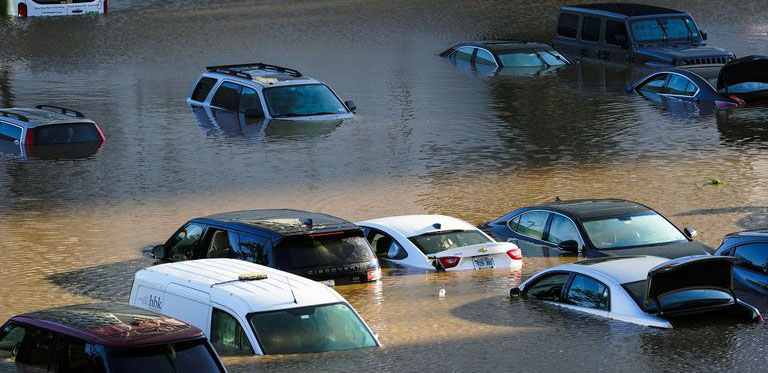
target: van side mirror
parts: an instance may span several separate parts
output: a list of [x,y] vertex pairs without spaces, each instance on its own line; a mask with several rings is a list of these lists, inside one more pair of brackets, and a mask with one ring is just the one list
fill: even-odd
[[702,40],[706,40],[708,39],[708,35],[705,31],[701,30],[700,31],[702,39]]
[[616,40],[617,44],[624,48],[628,47],[627,46],[627,36],[622,34],[617,34],[619,35],[615,35],[614,38]]
[[559,249],[570,252],[577,253],[579,249],[579,245],[577,241],[575,240],[567,240],[559,243],[558,246]]
[[686,227],[683,232],[687,238],[692,239],[698,234],[697,230],[691,227]]
[[165,259],[165,249],[164,245],[156,245],[158,246],[154,246],[152,251],[152,255],[155,260],[160,260]]
[[351,100],[347,101],[344,102],[344,103],[351,112],[355,113],[357,108],[355,102]]
[[251,108],[253,109],[246,109],[245,114],[244,112],[245,117],[250,118],[258,118],[263,116],[260,110]]

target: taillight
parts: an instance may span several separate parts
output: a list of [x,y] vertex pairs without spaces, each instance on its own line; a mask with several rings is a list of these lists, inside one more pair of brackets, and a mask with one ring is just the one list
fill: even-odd
[[108,11],[108,2],[109,1],[105,0],[103,2],[103,12],[105,15]]
[[450,256],[446,257],[442,257],[438,258],[444,270],[445,269],[455,267],[459,264],[460,260],[460,257]]
[[747,102],[735,95],[730,95],[729,98],[734,101],[738,104],[738,107],[744,107],[746,103]]
[[18,16],[22,18],[27,18],[28,16],[27,4],[21,3],[18,6]]
[[723,101],[718,101],[720,100],[716,101],[715,100],[715,104],[716,108],[721,109],[733,108],[737,108],[739,105],[735,103],[731,102]]
[[103,133],[98,125],[94,125],[98,132],[101,137],[101,141],[104,142],[105,140],[105,135],[104,137]]
[[382,275],[381,270],[382,269],[376,269],[372,270],[368,270],[367,274],[367,278],[369,282],[372,282],[380,279]]
[[34,145],[35,141],[35,130],[31,128],[28,128],[26,132],[25,146],[26,145]]
[[506,253],[511,259],[516,260],[523,260],[521,251],[519,248],[515,248],[515,249],[508,250]]

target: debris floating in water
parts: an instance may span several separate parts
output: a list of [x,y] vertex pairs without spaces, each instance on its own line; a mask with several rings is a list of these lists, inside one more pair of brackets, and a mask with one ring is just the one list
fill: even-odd
[[445,298],[446,294],[446,290],[444,289],[440,289],[438,294],[439,298]]
[[711,185],[725,185],[727,184],[724,180],[716,178],[711,178],[713,179],[709,179],[708,184]]

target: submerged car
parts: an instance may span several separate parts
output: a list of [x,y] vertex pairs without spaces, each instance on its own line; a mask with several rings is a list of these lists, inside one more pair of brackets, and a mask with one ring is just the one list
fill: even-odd
[[580,200],[560,201],[520,208],[481,226],[498,239],[516,243],[527,256],[537,252],[546,255],[565,253],[578,253],[587,257],[595,257],[633,255],[651,255],[669,258],[674,258],[691,255],[710,254],[714,251],[707,246],[692,239],[698,233],[692,228],[685,228],[682,232],[664,217],[649,207],[638,203],[617,199],[588,199]]
[[106,14],[108,11],[108,0],[10,0],[2,0],[0,5],[7,4],[8,9],[6,10],[7,14],[24,18],[30,17],[45,16],[79,15],[92,14]]
[[468,223],[456,218],[440,215],[410,215],[379,218],[356,223],[365,229],[367,238],[375,250],[376,255],[381,261],[398,266],[437,271],[447,271],[504,267],[520,267],[522,263],[522,256],[519,248],[514,244],[503,242],[497,242],[480,230]]
[[217,373],[226,371],[219,357],[200,329],[178,320],[131,306],[112,303],[100,303],[58,307],[14,316],[0,328],[0,370],[4,371],[8,368],[21,372],[45,371],[62,372],[192,372]]
[[293,69],[262,63],[251,63],[235,65],[209,66],[206,71],[199,77],[189,94],[187,101],[190,105],[202,106],[230,111],[254,118],[297,120],[338,119],[346,119],[354,117],[356,106],[353,101],[343,102],[335,92],[324,83],[306,76]]
[[696,66],[658,70],[644,77],[625,89],[629,92],[635,92],[657,103],[670,99],[693,102],[699,104],[713,104],[717,108],[732,108],[744,106],[747,101],[762,99],[768,98],[768,57],[755,55],[736,59],[722,66]]
[[607,61],[624,64],[633,63],[652,67],[709,64],[724,64],[731,60],[735,59],[735,55],[722,49],[706,46],[707,34],[699,29],[691,16],[686,12],[656,6],[628,3],[595,3],[560,7],[555,37],[553,42],[553,46],[570,57]]
[[587,260],[553,267],[540,272],[519,286],[510,290],[510,298],[538,299],[552,304],[598,316],[641,325],[662,328],[672,328],[675,320],[680,317],[694,314],[717,313],[739,320],[761,322],[762,317],[756,308],[740,300],[734,295],[731,277],[733,258],[708,256],[684,257],[672,260],[650,256],[615,257]]
[[550,46],[545,44],[523,41],[501,40],[497,41],[485,41],[464,43],[456,45],[441,53],[440,56],[448,58],[458,64],[464,64],[479,69],[491,69],[495,74],[506,75],[504,71],[508,72],[507,68],[524,68],[538,72],[567,65],[571,63],[568,59]]
[[281,209],[277,210],[252,210],[222,213],[194,219],[187,222],[162,245],[155,246],[151,254],[157,262],[173,262],[209,258],[228,258],[239,259],[279,269],[325,283],[329,286],[378,281],[382,275],[379,264],[364,236],[363,229],[350,222],[330,215],[298,210]]
[[716,251],[714,255],[735,257],[733,276],[737,293],[745,299],[757,305],[768,305],[768,229],[757,229],[732,233],[725,236],[720,246]]

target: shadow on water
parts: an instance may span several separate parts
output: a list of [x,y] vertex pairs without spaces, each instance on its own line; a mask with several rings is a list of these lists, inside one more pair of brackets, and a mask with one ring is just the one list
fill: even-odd
[[66,291],[74,295],[108,301],[128,302],[134,275],[139,270],[151,265],[151,261],[145,258],[126,261],[92,267],[50,275],[46,279]]
[[730,207],[707,209],[692,210],[675,215],[678,216],[716,215],[731,214],[748,214],[748,215],[736,221],[737,225],[745,229],[750,229],[765,228],[768,220],[768,206],[741,206],[739,207]]

